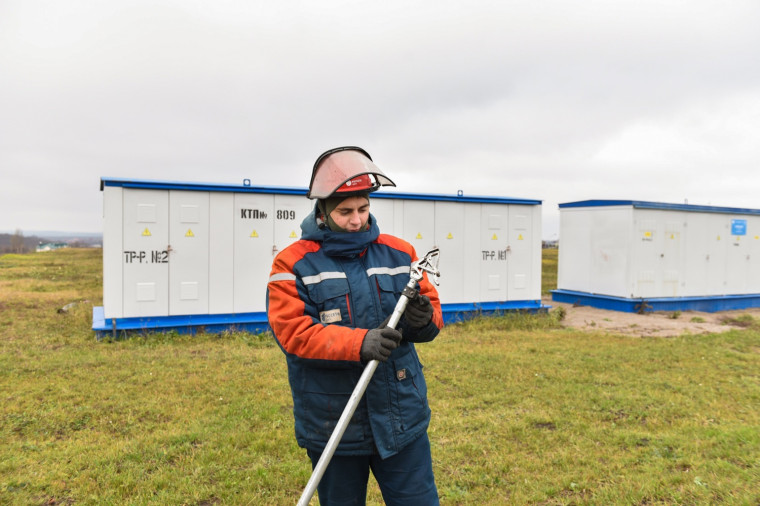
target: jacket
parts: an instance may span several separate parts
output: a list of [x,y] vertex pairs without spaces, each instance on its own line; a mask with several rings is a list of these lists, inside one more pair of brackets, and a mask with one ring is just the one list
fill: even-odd
[[[278,344],[286,356],[294,409],[296,439],[300,447],[319,452],[323,451],[364,368],[359,355],[362,343],[368,329],[376,328],[392,313],[404,287],[408,283],[411,263],[417,259],[414,249],[409,243],[393,236],[380,233],[373,215],[369,217],[369,229],[363,232],[347,233],[335,232],[317,224],[316,208],[301,224],[302,238],[280,252],[274,260],[267,289],[267,306],[268,320]],[[429,296],[434,309],[432,321],[420,329],[411,329],[403,317],[397,327],[403,333],[403,340],[387,361],[379,364],[336,450],[336,455],[361,455],[378,453],[383,459],[395,454],[426,431],[430,420],[426,385],[420,362],[413,343],[432,341],[444,325],[437,291],[425,276],[419,283],[420,293]]]

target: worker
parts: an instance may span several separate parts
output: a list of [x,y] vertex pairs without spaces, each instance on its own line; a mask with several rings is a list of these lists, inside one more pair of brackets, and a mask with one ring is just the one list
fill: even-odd
[[437,291],[424,274],[414,297],[409,302],[395,330],[386,326],[405,285],[409,282],[411,262],[418,260],[414,249],[407,241],[380,232],[375,218],[370,212],[370,193],[382,186],[395,186],[362,148],[351,146],[332,149],[320,155],[314,164],[307,197],[316,201],[313,211],[301,222],[302,238],[283,250],[274,259],[267,290],[268,321],[286,358],[294,409],[296,439],[315,467],[366,365],[372,359],[380,362],[317,488],[320,505],[365,504],[369,474],[371,469],[387,505],[430,505],[439,504],[427,431],[430,418],[426,383],[414,343],[431,342],[444,325]]

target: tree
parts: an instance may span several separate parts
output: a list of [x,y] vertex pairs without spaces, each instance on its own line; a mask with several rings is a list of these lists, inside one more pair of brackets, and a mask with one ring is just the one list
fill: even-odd
[[15,233],[11,237],[11,251],[14,253],[25,253],[24,238],[23,232],[20,229],[16,229]]

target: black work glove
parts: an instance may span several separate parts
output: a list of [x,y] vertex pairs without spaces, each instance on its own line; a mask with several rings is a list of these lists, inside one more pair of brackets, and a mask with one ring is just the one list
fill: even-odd
[[383,362],[387,360],[393,350],[397,348],[402,338],[401,332],[391,328],[382,328],[386,325],[384,323],[381,328],[371,329],[366,334],[360,350],[360,356],[361,360],[367,362],[373,360],[377,360]]
[[421,328],[428,324],[431,321],[433,313],[433,307],[428,296],[417,294],[414,298],[409,300],[405,309],[404,316],[408,324],[413,328]]

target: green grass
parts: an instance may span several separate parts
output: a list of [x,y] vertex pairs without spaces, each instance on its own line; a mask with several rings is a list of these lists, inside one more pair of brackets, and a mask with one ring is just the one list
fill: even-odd
[[[749,314],[737,317],[744,327],[724,334],[644,339],[561,329],[555,312],[547,315],[511,314],[447,326],[435,342],[417,346],[425,367],[433,416],[430,433],[437,482],[442,504],[759,504],[760,490],[760,323]],[[0,504],[295,504],[310,475],[308,460],[294,440],[291,401],[284,358],[270,337],[242,333],[138,336],[118,341],[96,341],[91,330],[91,305],[101,305],[101,257],[97,250],[62,250],[0,259]],[[382,503],[376,485],[371,484],[368,503]],[[67,313],[57,311],[71,302],[77,302]]]
[[559,250],[555,248],[551,248],[547,249],[542,249],[542,268],[541,291],[542,295],[549,295],[551,291],[557,289],[558,269],[558,254]]

